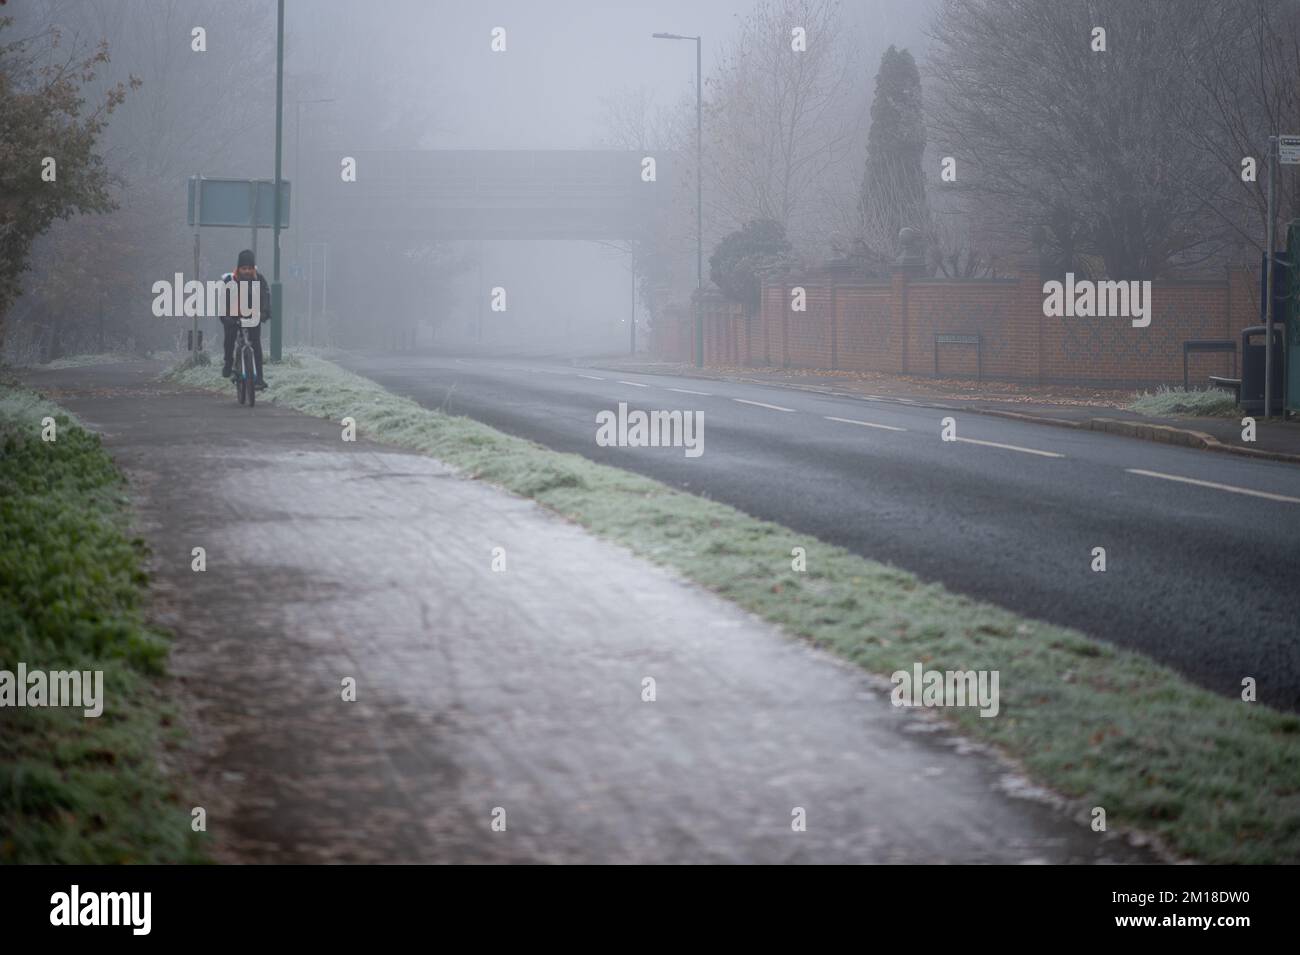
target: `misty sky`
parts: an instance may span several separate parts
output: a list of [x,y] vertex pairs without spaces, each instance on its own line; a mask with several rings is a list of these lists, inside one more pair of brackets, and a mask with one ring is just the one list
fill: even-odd
[[[703,71],[707,81],[756,0],[313,0],[287,0],[285,11],[284,177],[298,181],[291,226],[282,245],[285,272],[300,276],[311,269],[319,212],[310,205],[307,184],[323,169],[337,177],[339,157],[380,149],[591,149],[606,141],[603,100],[645,87],[659,109],[694,105],[695,44],[652,39],[655,31],[704,35]],[[115,82],[138,74],[145,84],[113,118],[103,147],[108,161],[136,189],[127,205],[144,195],[175,210],[174,224],[183,225],[185,180],[190,175],[269,178],[274,175],[275,0],[34,0],[10,7],[24,30],[58,23],[85,46],[111,35],[113,59],[100,81]],[[510,286],[512,311],[489,325],[484,335],[516,340],[558,332],[585,340],[606,336],[600,348],[625,340],[632,297],[628,255],[594,242],[510,240],[478,243],[453,253],[473,261],[455,280],[455,294],[427,305],[460,334],[480,323],[485,286]],[[845,0],[842,7],[848,40],[869,80],[889,44],[908,47],[923,60],[926,30],[939,0]],[[425,293],[386,273],[368,276],[367,311],[350,322],[414,307]],[[251,240],[246,232],[212,229],[203,238],[204,268],[220,275]],[[192,245],[185,239],[168,243],[146,267],[162,277],[189,267]],[[331,308],[344,308],[350,250],[336,246],[330,253]],[[190,50],[190,31],[198,25],[210,29],[210,49],[199,57]],[[734,225],[705,215],[706,260],[721,231]],[[868,121],[863,82],[854,97],[863,136]],[[507,29],[507,53],[491,52],[492,28]],[[375,246],[384,236],[358,233],[356,243]],[[259,260],[269,257],[270,236],[259,237]],[[298,288],[290,310],[302,310],[306,293]],[[309,305],[319,309],[323,286]]]
[[[396,78],[414,76],[426,88],[438,126],[420,144],[432,148],[580,148],[592,145],[598,137],[600,98],[621,89],[645,86],[653,90],[660,105],[668,105],[685,93],[694,96],[694,43],[651,39],[654,31],[703,35],[704,76],[709,76],[722,43],[735,32],[736,19],[753,9],[753,0],[620,0],[598,3],[582,0],[503,0],[497,2],[408,2],[385,0],[373,3],[289,4],[285,31],[309,45],[314,29],[342,35],[359,58],[393,66],[395,100],[406,98]],[[910,45],[919,55],[935,0],[848,0],[844,6],[855,37],[874,65],[888,44]],[[339,98],[342,112],[371,109],[376,104],[347,102],[347,90],[337,88],[347,69],[334,69],[330,78],[321,78],[315,95]],[[509,45],[506,55],[491,53],[490,30],[505,26]],[[320,17],[323,9],[338,10],[337,16]]]
[[[641,86],[653,92],[657,107],[694,99],[694,43],[652,39],[655,31],[704,35],[703,72],[708,79],[726,42],[738,33],[738,20],[754,9],[754,0],[620,0],[595,4],[587,0],[506,0],[499,2],[388,0],[363,4],[339,0],[287,4],[286,110],[295,98],[332,98],[304,111],[303,135],[306,147],[344,153],[368,148],[537,149],[593,148],[602,140],[602,99]],[[578,320],[623,336],[630,295],[624,255],[584,242],[495,242],[475,247],[486,260],[485,282],[505,281],[518,293],[510,327],[498,330],[505,336],[526,338],[537,321],[558,329]],[[922,52],[935,0],[850,0],[844,4],[846,28],[873,76],[881,53],[892,43]],[[468,274],[452,322],[461,329],[476,320],[477,273]],[[507,29],[507,53],[491,52],[492,28]]]

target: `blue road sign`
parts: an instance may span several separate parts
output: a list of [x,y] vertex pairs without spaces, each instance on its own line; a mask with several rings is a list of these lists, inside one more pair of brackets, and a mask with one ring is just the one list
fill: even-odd
[[[274,181],[191,177],[188,181],[187,198],[187,225],[194,226],[195,185],[198,180],[202,183],[200,226],[259,228],[274,228]],[[290,185],[288,180],[281,180],[281,229],[289,227]]]

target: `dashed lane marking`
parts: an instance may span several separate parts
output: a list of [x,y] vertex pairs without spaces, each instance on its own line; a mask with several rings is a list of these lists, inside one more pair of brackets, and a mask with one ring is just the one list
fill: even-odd
[[826,420],[852,424],[879,429],[899,432],[906,431],[906,428],[899,427],[864,421],[831,416],[824,416]]
[[1037,455],[1047,457],[1062,458],[1066,456],[1060,453],[1040,450],[1002,443],[960,437],[955,439],[961,442]]
[[1128,473],[1178,482],[1261,498],[1279,502],[1300,504],[1300,498],[1229,485],[1147,470],[1127,468]]
[[744,399],[734,398],[731,400],[744,404],[761,407],[773,410],[790,413],[794,413],[795,409]]

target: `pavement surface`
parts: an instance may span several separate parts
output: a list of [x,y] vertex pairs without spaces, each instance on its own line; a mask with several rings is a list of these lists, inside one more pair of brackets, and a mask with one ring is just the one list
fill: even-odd
[[[174,632],[173,687],[193,739],[183,765],[191,780],[186,796],[206,808],[215,856],[235,862],[1151,862],[1155,856],[1114,833],[1098,834],[986,752],[951,738],[936,719],[889,705],[888,683],[786,637],[741,610],[520,498],[452,474],[434,460],[365,442],[343,443],[337,425],[260,402],[250,411],[227,397],[157,383],[158,364],[142,362],[29,373],[24,377],[96,428],[131,481],[143,534],[152,546],[153,614]],[[806,810],[807,832],[791,831],[794,807]],[[190,569],[195,546],[206,548],[206,571]],[[646,676],[656,680],[656,701],[641,699]],[[505,548],[506,570],[491,569],[495,547]],[[356,702],[343,702],[341,685],[356,680]]]
[[[935,409],[918,400],[879,395],[801,391],[769,384],[605,370],[538,358],[496,358],[450,354],[335,355],[342,364],[426,405],[469,416],[554,448],[641,473],[945,584],[950,588],[1145,653],[1214,691],[1237,697],[1244,677],[1256,678],[1260,701],[1281,709],[1300,710],[1300,467],[1007,418]],[[691,459],[678,448],[597,447],[596,412],[616,409],[620,401],[632,408],[702,411],[705,419],[705,452]],[[954,417],[958,441],[940,440],[944,417]],[[1092,571],[1094,547],[1106,548],[1107,572]]]

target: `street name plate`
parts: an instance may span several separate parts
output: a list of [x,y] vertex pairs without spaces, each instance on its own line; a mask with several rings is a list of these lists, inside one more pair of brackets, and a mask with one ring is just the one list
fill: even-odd
[[1300,164],[1300,136],[1279,136],[1279,159],[1282,164]]

